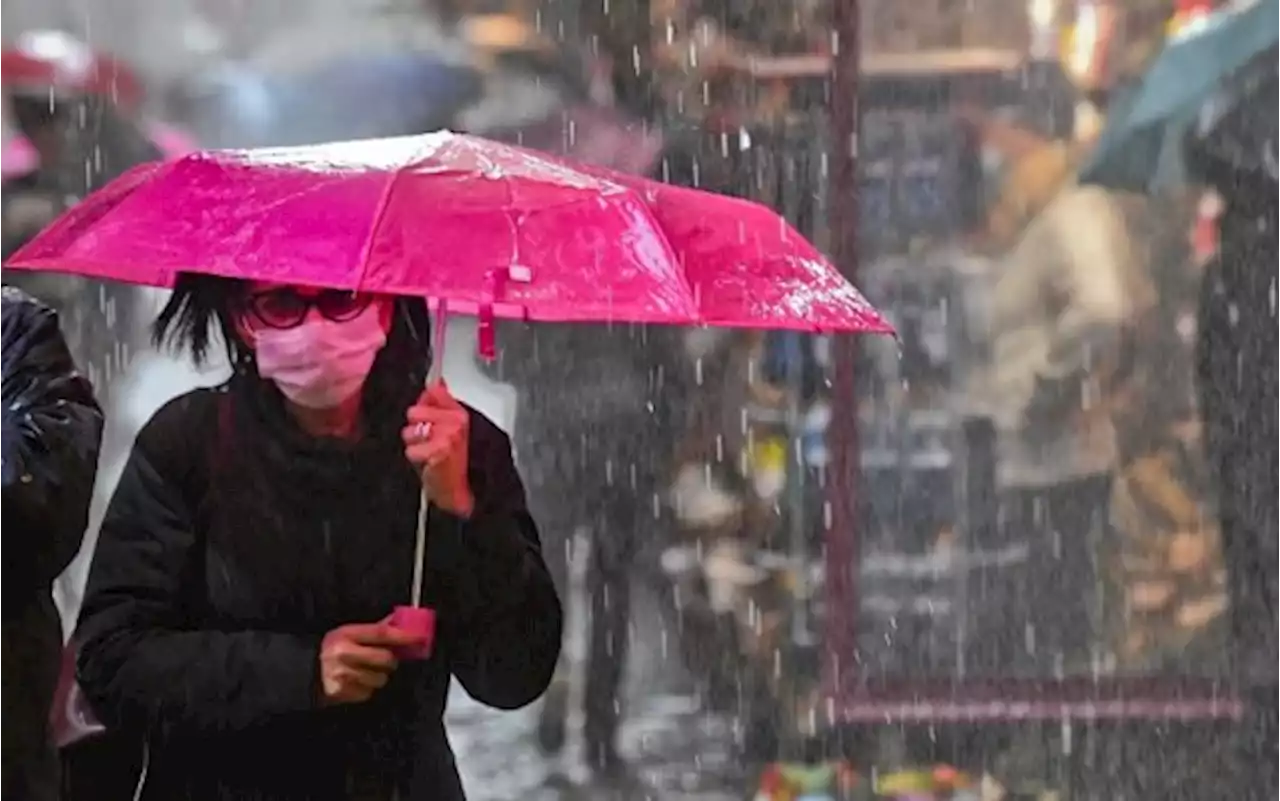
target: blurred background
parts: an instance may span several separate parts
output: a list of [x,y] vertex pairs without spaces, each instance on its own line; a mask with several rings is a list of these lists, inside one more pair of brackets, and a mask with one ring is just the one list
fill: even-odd
[[[529,444],[543,436],[538,408],[591,407],[590,386],[568,399],[546,387],[603,359],[641,374],[661,368],[688,377],[679,396],[665,399],[661,433],[624,456],[654,475],[654,524],[631,561],[636,597],[617,745],[627,776],[594,776],[579,755],[591,746],[573,699],[583,694],[592,635],[584,550],[609,547],[609,525],[546,545],[549,559],[565,559],[573,667],[547,708],[499,716],[454,693],[451,734],[471,799],[593,798],[1244,799],[1255,767],[1234,762],[1248,714],[1231,611],[1234,576],[1224,552],[1196,380],[1197,310],[1204,278],[1220,267],[1219,218],[1234,203],[1202,181],[1167,181],[1158,192],[1101,190],[1076,180],[1111,112],[1164,45],[1215,10],[1212,0],[21,0],[3,0],[4,247],[6,255],[60,211],[134,164],[199,148],[290,145],[452,128],[770,204],[828,253],[898,328],[897,340],[715,331],[666,332],[640,351],[597,353],[585,328],[553,332],[555,370],[531,367],[530,333],[511,325],[495,365],[476,361],[461,320],[445,365],[454,389]],[[60,308],[75,351],[110,409],[98,513],[138,427],[168,397],[222,377],[150,348],[145,329],[162,299],[157,292],[53,277],[5,275]],[[520,465],[551,498],[569,495],[567,480],[523,448]],[[58,587],[60,604],[73,615],[93,539]],[[1274,338],[1257,368],[1275,386]],[[1274,566],[1271,570],[1270,641],[1274,652]]]

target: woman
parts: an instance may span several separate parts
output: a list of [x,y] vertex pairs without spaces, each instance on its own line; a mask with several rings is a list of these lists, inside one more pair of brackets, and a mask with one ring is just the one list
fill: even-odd
[[[548,684],[560,650],[561,612],[505,435],[482,416],[455,401],[442,382],[422,392],[429,359],[426,306],[416,301],[184,275],[155,323],[156,340],[187,345],[199,363],[209,350],[211,323],[224,336],[235,373],[224,386],[183,394],[160,409],[141,432],[103,523],[79,624],[79,676],[85,692],[108,726],[143,734],[147,751],[139,799],[460,799],[464,797],[442,721],[451,672],[474,698],[494,707],[513,710],[535,700]],[[433,657],[424,661],[397,660],[398,649],[421,644],[414,634],[390,626],[387,615],[409,599],[419,498],[424,492],[431,504],[423,599],[439,616]]]
[[[1002,203],[1010,213],[995,234],[1010,243],[989,298],[990,374],[983,377],[983,396],[989,403],[997,433],[998,477],[1007,522],[993,548],[1019,547],[1030,532],[1034,550],[1027,570],[1007,589],[1017,598],[1033,590],[1037,604],[1004,603],[998,643],[986,649],[988,655],[1015,672],[1087,671],[1098,648],[1096,605],[1084,587],[1096,587],[1095,546],[1111,540],[1109,503],[1116,460],[1115,430],[1103,395],[1108,366],[1119,346],[1121,330],[1136,308],[1133,277],[1142,271],[1146,254],[1134,223],[1145,215],[1138,199],[1110,193],[1100,187],[1076,184],[1072,170],[1078,158],[1075,143],[1056,144],[1027,158],[1015,174],[1027,180]],[[1032,648],[1024,632],[1035,634]]]

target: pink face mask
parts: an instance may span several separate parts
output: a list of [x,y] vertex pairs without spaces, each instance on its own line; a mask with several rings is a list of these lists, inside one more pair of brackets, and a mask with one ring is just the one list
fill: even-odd
[[387,343],[377,306],[371,306],[349,321],[335,322],[312,313],[298,326],[286,329],[262,328],[253,332],[256,359],[259,375],[274,382],[286,397],[301,406],[315,409],[334,408],[361,391],[378,353]]

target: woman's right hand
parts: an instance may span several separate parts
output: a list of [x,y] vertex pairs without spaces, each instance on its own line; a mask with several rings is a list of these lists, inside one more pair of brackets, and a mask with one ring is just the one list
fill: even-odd
[[393,628],[384,621],[376,623],[344,625],[329,632],[322,641],[320,656],[322,702],[327,705],[366,702],[375,692],[385,686],[398,664],[392,649],[420,644],[418,635]]

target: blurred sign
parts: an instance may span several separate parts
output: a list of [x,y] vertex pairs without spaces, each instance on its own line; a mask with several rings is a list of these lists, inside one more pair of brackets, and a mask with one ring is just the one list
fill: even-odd
[[1117,51],[1120,40],[1119,32],[1121,20],[1121,12],[1107,0],[1080,0],[1077,9],[1075,23],[1066,32],[1063,50],[1063,61],[1071,78],[1082,88],[1087,90],[1107,88],[1115,78],[1119,68]]

